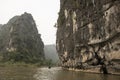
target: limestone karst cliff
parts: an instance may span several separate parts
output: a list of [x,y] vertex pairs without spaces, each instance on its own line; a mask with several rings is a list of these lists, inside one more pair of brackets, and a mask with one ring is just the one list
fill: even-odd
[[[119,66],[120,62],[120,0],[60,0],[60,8],[59,17],[57,23],[57,38],[56,42],[57,50],[59,54],[59,57],[61,61],[63,67],[72,68],[83,69],[87,69],[91,67],[98,67],[107,69],[113,67],[114,65],[114,71],[120,70],[119,67],[115,67],[118,66]],[[110,73],[107,71],[103,70],[103,73]]]
[[9,20],[7,24],[2,25],[0,28],[0,61],[14,61],[14,62],[18,61],[31,62],[35,62],[40,61],[44,59],[44,45],[42,41],[41,36],[38,32],[35,22],[33,19],[32,15],[28,13],[25,12],[25,13],[19,16],[16,16]]

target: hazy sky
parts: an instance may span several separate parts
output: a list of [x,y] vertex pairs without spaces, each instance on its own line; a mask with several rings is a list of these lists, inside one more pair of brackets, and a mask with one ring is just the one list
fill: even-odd
[[43,39],[44,44],[55,44],[56,38],[56,28],[53,27],[54,25],[57,21],[60,4],[58,3],[61,1],[57,0],[0,0],[0,24],[4,24],[8,22],[9,19],[16,15],[20,15],[24,13],[25,12],[31,13],[32,14],[37,26],[39,32],[42,36],[42,41]]

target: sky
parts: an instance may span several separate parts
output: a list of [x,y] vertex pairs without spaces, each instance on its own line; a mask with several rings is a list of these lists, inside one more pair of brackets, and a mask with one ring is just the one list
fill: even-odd
[[20,15],[24,13],[24,12],[31,13],[35,21],[39,32],[42,36],[41,36],[43,41],[45,45],[51,44],[55,44],[56,42],[56,27],[55,29],[54,25],[57,21],[58,15],[60,4],[60,0],[0,0],[0,24],[6,24],[9,20],[10,19],[16,15]]

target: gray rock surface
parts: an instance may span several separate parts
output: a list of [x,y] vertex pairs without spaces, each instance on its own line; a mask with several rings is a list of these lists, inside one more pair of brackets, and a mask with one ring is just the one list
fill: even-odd
[[63,67],[74,68],[78,68],[82,69],[86,67],[85,66],[84,64],[86,64],[86,66],[96,66],[101,65],[101,66],[106,68],[110,66],[114,67],[113,63],[118,64],[120,63],[120,19],[120,0],[60,0],[60,9],[58,21],[57,26],[57,41],[56,39],[57,50]]
[[44,59],[44,45],[41,38],[41,34],[39,34],[34,20],[33,19],[32,15],[28,13],[25,12],[25,13],[19,16],[16,16],[9,20],[8,23],[2,26],[0,32],[0,60],[3,61],[20,61],[29,62],[33,62],[33,63]]

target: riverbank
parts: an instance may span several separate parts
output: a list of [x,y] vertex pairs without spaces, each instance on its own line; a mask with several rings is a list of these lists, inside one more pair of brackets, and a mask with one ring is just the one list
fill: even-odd
[[43,60],[45,61],[33,62],[26,62],[20,61],[22,62],[18,61],[20,62],[15,62],[11,61],[3,62],[1,60],[0,65],[0,67],[5,67],[9,66],[7,67],[12,66],[17,66],[30,67],[48,67],[57,66],[57,64],[53,63],[52,62],[48,60]]
[[18,62],[14,63],[8,62],[4,62],[6,63],[0,63],[0,67],[48,67],[48,65],[39,63],[30,63]]
[[[63,69],[73,71],[77,71],[89,73],[102,74],[104,73],[101,71],[100,70],[101,66],[96,66],[98,67],[94,66],[91,66],[91,67],[84,69],[80,69],[70,68],[66,68],[62,67]],[[108,73],[106,74],[116,75],[120,75],[120,67],[119,66],[115,67],[116,66],[112,67],[114,66],[108,66],[110,67],[106,67]]]
[[7,63],[0,63],[0,67],[21,67],[19,66],[26,67],[37,67],[39,65],[35,64],[25,63],[21,62],[20,64],[20,62],[16,63],[11,63],[5,62]]
[[32,63],[18,62],[0,62],[0,67],[24,67],[37,68],[47,67],[48,68],[54,67],[58,67],[58,66],[54,64],[50,64],[46,62],[42,63],[44,62],[40,63],[42,62]]

